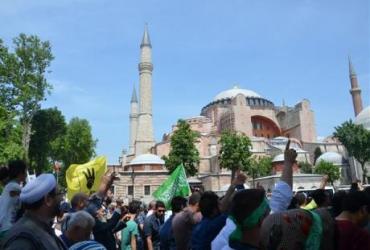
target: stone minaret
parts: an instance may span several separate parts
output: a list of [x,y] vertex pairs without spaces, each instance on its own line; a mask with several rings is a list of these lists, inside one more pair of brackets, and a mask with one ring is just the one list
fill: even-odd
[[362,111],[363,107],[362,105],[361,90],[359,87],[356,73],[352,64],[350,57],[348,58],[349,62],[349,71],[351,86],[350,92],[352,96],[353,103],[355,115],[356,116]]
[[150,149],[154,146],[155,142],[154,142],[152,114],[152,76],[153,66],[151,62],[151,50],[152,48],[148,32],[147,26],[145,26],[145,29],[141,45],[140,44],[141,52],[141,56],[139,65],[140,83],[140,97],[139,95],[140,103],[140,110],[138,118],[138,123],[136,140],[135,145],[135,155],[150,153]]
[[130,123],[130,133],[129,150],[129,154],[135,154],[135,144],[137,132],[138,120],[138,103],[135,86],[134,86],[131,99],[130,112],[130,117],[129,115]]

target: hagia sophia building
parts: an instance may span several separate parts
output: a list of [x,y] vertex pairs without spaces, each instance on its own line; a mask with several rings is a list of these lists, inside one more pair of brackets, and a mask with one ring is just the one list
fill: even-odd
[[[291,141],[291,147],[295,148],[298,154],[298,161],[313,164],[315,148],[320,148],[323,153],[315,162],[323,160],[331,162],[340,168],[342,177],[339,184],[348,184],[355,179],[361,179],[361,169],[356,161],[348,157],[346,150],[335,138],[328,137],[321,141],[317,140],[314,112],[311,108],[309,100],[304,99],[292,107],[284,105],[278,106],[267,98],[254,91],[235,86],[230,89],[222,91],[203,107],[200,107],[200,115],[185,119],[190,125],[192,130],[199,132],[200,136],[197,141],[196,146],[200,155],[200,162],[197,175],[187,179],[192,186],[198,186],[206,190],[220,191],[226,190],[230,182],[231,172],[220,167],[218,158],[220,133],[225,129],[229,129],[243,133],[249,137],[252,143],[252,154],[258,157],[263,156],[272,157],[273,171],[271,177],[266,185],[271,186],[274,178],[281,174],[283,163],[283,151],[289,137]],[[155,142],[154,138],[152,104],[152,78],[153,66],[151,58],[152,47],[147,27],[146,26],[140,47],[139,78],[139,96],[134,87],[130,104],[130,136],[128,152],[124,151],[120,159],[119,165],[114,166],[119,172],[120,179],[114,183],[115,195],[129,199],[140,199],[147,202],[152,199],[151,195],[155,190],[168,176],[168,172],[161,157],[170,153],[170,138],[176,128],[176,124],[172,126],[172,130],[165,134],[160,142]],[[349,59],[349,67],[351,90],[355,113],[355,123],[362,124],[370,130],[370,107],[362,108],[361,92],[353,65]],[[300,173],[299,167],[295,166],[294,188],[309,188],[314,184],[320,182],[322,176]]]

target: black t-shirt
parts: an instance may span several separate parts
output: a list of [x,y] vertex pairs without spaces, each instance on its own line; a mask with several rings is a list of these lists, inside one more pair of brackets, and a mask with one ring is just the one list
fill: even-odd
[[145,219],[144,226],[144,231],[145,239],[147,238],[145,237],[151,236],[153,247],[159,247],[160,243],[160,239],[159,234],[160,229],[163,224],[163,219],[161,219],[157,218],[155,213]]

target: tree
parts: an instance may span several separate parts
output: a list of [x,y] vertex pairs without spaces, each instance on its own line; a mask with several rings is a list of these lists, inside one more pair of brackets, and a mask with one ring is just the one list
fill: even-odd
[[328,180],[331,184],[333,187],[333,183],[337,180],[340,179],[340,171],[339,167],[338,167],[333,164],[329,162],[324,161],[320,161],[316,166],[315,169],[315,173],[325,175],[327,175],[329,179]]
[[321,151],[320,147],[316,147],[314,151],[314,164],[313,162],[314,166],[316,164],[316,160],[322,155],[322,151]]
[[28,155],[31,132],[31,123],[33,115],[40,109],[40,102],[45,99],[46,94],[51,90],[51,86],[47,81],[45,77],[46,70],[54,57],[51,52],[51,47],[49,41],[43,42],[36,36],[28,36],[24,34],[21,34],[13,40],[15,48],[15,53],[8,53],[6,62],[3,64],[7,72],[6,77],[6,81],[10,87],[9,88],[13,95],[22,127],[22,144],[24,152],[24,157],[27,162],[28,160]]
[[57,108],[51,108],[47,109],[38,110],[33,117],[32,122],[32,133],[30,142],[29,155],[31,166],[38,174],[43,172],[49,170],[52,165],[54,160],[52,156],[55,154],[52,151],[52,144],[56,139],[65,135],[67,127],[64,116],[62,114]]
[[14,99],[14,90],[13,86],[10,82],[11,73],[8,66],[13,64],[11,62],[12,58],[4,44],[0,38],[0,164],[4,164],[11,160],[19,159],[23,157],[24,153],[21,142],[21,135],[20,125],[17,119],[16,106]]
[[249,174],[251,169],[250,168],[250,163],[249,158],[251,155],[250,149],[251,145],[250,139],[246,136],[242,134],[232,131],[227,130],[227,131],[222,132],[221,137],[219,142],[220,144],[220,154],[219,158],[220,160],[220,165],[222,168],[226,168],[232,171],[231,181],[235,176],[236,171],[243,170]]
[[299,168],[301,173],[310,174],[312,174],[312,165],[310,163],[306,162],[299,162],[298,165]]
[[370,159],[370,131],[366,130],[362,125],[358,125],[354,124],[351,120],[345,122],[339,126],[335,128],[334,136],[345,146],[348,152],[349,156],[353,156],[360,164],[362,169],[363,175],[363,183],[367,183],[367,171],[365,165]]
[[270,157],[265,156],[263,157],[258,157],[254,156],[249,159],[250,163],[249,162],[250,168],[250,173],[254,180],[254,178],[257,178],[267,176],[271,174],[272,166],[272,158]]
[[65,180],[64,176],[66,171],[71,164],[80,164],[88,162],[95,154],[95,148],[97,141],[93,139],[90,126],[88,121],[84,119],[72,118],[67,126],[67,130],[65,135],[54,140],[51,144],[52,151],[51,158],[57,160],[62,160],[63,166],[61,173],[61,184],[65,186]]
[[[0,89],[0,164],[4,164],[11,160],[20,159],[23,157],[24,153],[22,145],[22,132],[20,124],[16,118],[16,114],[10,103],[8,101],[5,93]],[[3,85],[0,81],[0,86],[4,86]]]
[[184,166],[187,176],[193,176],[198,172],[197,167],[200,161],[199,152],[196,147],[195,144],[199,135],[197,132],[191,130],[190,125],[184,120],[179,119],[177,123],[177,128],[173,134],[170,139],[170,143],[171,149],[168,157],[163,155],[162,159],[166,162],[165,163],[166,168],[172,173],[176,168],[176,167],[182,163]]

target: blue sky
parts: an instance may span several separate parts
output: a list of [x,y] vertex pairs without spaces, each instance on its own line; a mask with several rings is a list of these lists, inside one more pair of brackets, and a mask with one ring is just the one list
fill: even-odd
[[309,99],[315,113],[317,133],[320,137],[330,135],[334,127],[354,116],[351,98],[349,94],[349,84],[347,56],[351,55],[361,86],[364,106],[370,105],[370,5],[368,0],[283,0],[279,1],[269,0],[192,0],[184,1],[174,0],[128,1],[106,0],[34,0],[0,0],[0,36],[9,46],[12,38],[20,33],[35,34],[51,42],[55,58],[51,67],[52,72],[47,76],[55,88],[42,107],[58,106],[68,120],[75,116],[88,119],[92,127],[94,137],[98,139],[97,154],[107,155],[110,163],[116,163],[122,148],[128,146],[128,127],[129,105],[133,84],[138,87],[138,75],[139,47],[145,23],[148,23],[153,49],[153,104],[155,137],[158,142],[164,133],[168,132],[177,119],[199,115],[201,108],[210,102],[216,94],[237,84],[241,87],[253,90],[279,106],[284,98],[286,104],[292,106],[304,98]]

